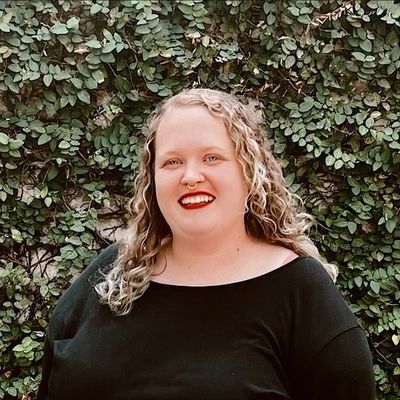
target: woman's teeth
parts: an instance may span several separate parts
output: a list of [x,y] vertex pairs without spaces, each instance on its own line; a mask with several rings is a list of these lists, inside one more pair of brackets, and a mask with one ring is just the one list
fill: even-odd
[[187,197],[181,200],[181,203],[184,204],[192,204],[204,202],[210,202],[214,200],[214,198],[210,196],[206,196],[202,195],[203,196],[199,196]]

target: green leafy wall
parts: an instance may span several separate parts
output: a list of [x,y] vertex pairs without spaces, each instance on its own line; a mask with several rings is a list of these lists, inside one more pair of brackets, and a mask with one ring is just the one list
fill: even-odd
[[320,224],[313,234],[324,256],[340,267],[339,286],[368,334],[374,358],[379,398],[389,400],[399,399],[400,351],[400,268],[399,190],[400,134],[400,49],[399,44],[400,6],[393,1],[289,0],[135,0],[0,0],[0,294],[0,397],[33,399],[39,377],[43,338],[52,309],[72,278],[84,268],[97,251],[112,240],[114,230],[125,223],[123,204],[130,191],[137,166],[137,156],[142,140],[141,128],[152,107],[162,98],[190,86],[212,87],[255,98],[262,105],[275,152],[282,160],[291,189],[303,197],[307,208]]

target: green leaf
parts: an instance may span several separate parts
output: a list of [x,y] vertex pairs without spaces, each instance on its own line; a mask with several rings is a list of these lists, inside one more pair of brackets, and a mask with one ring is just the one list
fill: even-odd
[[100,60],[103,62],[107,63],[111,63],[115,62],[115,58],[113,54],[114,53],[107,53],[105,54],[101,54],[100,56]]
[[75,17],[71,17],[67,22],[66,25],[68,29],[73,29],[78,28],[79,24],[79,19]]
[[13,46],[15,47],[19,47],[21,43],[20,39],[16,37],[12,37],[7,39],[7,43],[8,43]]
[[26,35],[25,35],[21,37],[21,41],[24,43],[29,44],[34,42],[34,41],[30,36]]
[[298,110],[298,104],[293,102],[289,102],[284,105],[285,107],[286,108],[290,110]]
[[350,233],[350,234],[354,234],[356,232],[357,228],[357,224],[351,221],[349,221],[347,226]]
[[102,11],[103,6],[99,4],[96,4],[96,3],[92,5],[90,10],[90,14],[94,15],[95,14],[99,12],[101,9]]
[[386,230],[390,233],[394,233],[393,232],[396,227],[396,220],[394,219],[388,219],[385,223]]
[[338,159],[342,157],[342,152],[340,148],[336,148],[333,153],[333,156],[336,158],[334,159]]
[[356,276],[354,279],[355,284],[359,287],[363,286],[362,285],[362,278],[360,276]]
[[158,83],[154,82],[146,82],[146,85],[149,89],[151,91],[154,93],[158,93],[158,92],[160,89],[160,87]]
[[49,292],[49,287],[46,285],[41,285],[39,291],[42,297],[46,297]]
[[47,74],[49,70],[48,66],[45,62],[41,62],[40,67],[40,72],[43,74]]
[[38,145],[42,145],[48,142],[52,139],[50,136],[45,133],[41,134],[38,140]]
[[369,128],[373,127],[374,123],[374,119],[371,115],[365,122],[365,126],[368,128]]
[[89,78],[85,79],[85,85],[87,89],[96,89],[98,86],[97,82],[92,78]]
[[115,43],[107,43],[103,46],[102,51],[104,53],[108,53],[112,52],[115,48]]
[[373,207],[375,206],[375,201],[372,196],[368,193],[364,193],[362,197],[364,203]]
[[92,76],[94,80],[98,83],[100,83],[104,82],[104,76],[101,70],[96,70],[92,72]]
[[19,65],[14,63],[9,65],[8,64],[8,69],[13,72],[17,73],[21,71],[21,69]]
[[54,79],[58,81],[68,79],[72,76],[66,71],[61,71],[59,72],[53,76]]
[[384,79],[379,79],[377,82],[379,86],[380,86],[386,89],[390,89],[391,87],[391,85],[388,80]]
[[77,95],[79,99],[83,102],[87,104],[90,104],[90,94],[85,90],[80,90]]
[[327,44],[322,48],[322,52],[323,54],[327,54],[333,51],[334,49],[334,45],[330,43],[328,44]]
[[73,237],[66,238],[66,240],[67,242],[72,244],[76,246],[78,246],[82,245],[82,242],[80,238],[76,236],[71,236]]
[[364,39],[366,40],[360,41],[359,46],[360,44],[361,49],[367,52],[371,52],[372,50],[372,44],[370,40],[368,39]]
[[89,64],[94,64],[94,65],[102,63],[99,56],[92,53],[91,53],[87,55],[86,60]]
[[379,314],[377,315],[381,314],[381,312],[378,306],[374,304],[370,304],[372,305],[369,305],[369,309],[376,314]]
[[47,176],[47,181],[51,181],[52,180],[58,175],[59,171],[57,167],[53,166],[52,165],[48,171]]
[[193,8],[185,4],[178,4],[178,8],[183,14],[188,15],[192,15],[193,13]]
[[395,45],[397,46],[394,46],[390,54],[390,57],[392,61],[397,61],[400,57],[400,47],[399,45]]
[[354,58],[358,60],[359,61],[360,61],[364,62],[365,60],[365,54],[360,52],[353,52],[352,54]]
[[16,242],[21,243],[23,242],[22,234],[21,233],[18,229],[14,228],[11,228],[11,231],[12,237]]
[[100,42],[101,41],[95,40],[91,40],[89,41],[84,44],[88,47],[98,49],[102,47],[102,46]]
[[334,119],[335,119],[335,123],[338,125],[340,125],[345,122],[346,118],[346,116],[345,115],[336,113]]
[[303,24],[308,25],[311,21],[310,17],[308,16],[310,15],[304,14],[297,17],[298,22],[302,23]]
[[57,35],[66,34],[68,33],[68,30],[66,25],[62,23],[56,22],[52,27],[51,25],[50,32],[51,32]]
[[334,164],[334,168],[336,169],[340,169],[344,164],[343,160],[336,160]]
[[77,78],[71,78],[70,80],[71,82],[76,88],[81,89],[83,84],[83,81],[81,79]]
[[71,147],[70,143],[64,140],[63,140],[59,143],[58,147],[62,149],[67,149]]
[[293,7],[288,7],[288,11],[290,11],[290,13],[294,16],[298,17],[300,15],[300,11],[297,7],[291,6]]
[[328,166],[332,166],[335,162],[336,160],[332,155],[328,155],[325,160],[325,164]]
[[10,28],[8,24],[3,22],[0,22],[0,30],[4,32],[10,32]]
[[68,96],[64,96],[66,95],[62,96],[61,95],[60,102],[60,108],[64,108],[69,102]]
[[[14,169],[18,168],[16,164],[12,162],[7,162],[5,165],[6,168],[12,170],[16,170]],[[0,164],[3,166],[3,163]]]
[[280,125],[279,120],[276,119],[272,121],[270,125],[271,130],[272,129],[276,128]]
[[379,294],[380,289],[380,285],[379,283],[375,281],[371,281],[370,284],[371,289],[377,294]]
[[149,34],[151,31],[148,27],[147,25],[140,25],[136,27],[136,33],[141,34]]
[[19,150],[10,150],[9,153],[12,157],[19,158],[21,157],[21,154]]
[[9,139],[8,135],[7,135],[2,132],[0,132],[0,144],[4,145],[8,145],[9,143]]
[[52,82],[53,78],[53,75],[49,74],[47,74],[43,77],[43,81],[46,86],[49,87]]
[[285,39],[283,43],[288,50],[293,51],[297,49],[297,45],[295,40],[291,39]]
[[286,58],[285,63],[285,67],[286,69],[290,69],[296,62],[296,58],[292,55],[290,55]]
[[312,99],[308,99],[299,105],[299,111],[303,113],[304,112],[306,112],[312,109],[314,105],[314,100]]

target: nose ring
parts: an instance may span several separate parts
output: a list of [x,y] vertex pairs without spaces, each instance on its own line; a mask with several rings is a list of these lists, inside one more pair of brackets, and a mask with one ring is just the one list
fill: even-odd
[[187,184],[188,189],[193,190],[197,187],[197,183],[193,185],[193,186],[189,184]]

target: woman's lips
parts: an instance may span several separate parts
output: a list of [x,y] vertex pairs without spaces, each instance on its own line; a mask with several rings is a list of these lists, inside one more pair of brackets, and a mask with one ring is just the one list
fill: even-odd
[[198,191],[196,192],[189,192],[183,195],[179,198],[178,202],[184,209],[189,210],[197,209],[205,207],[210,204],[216,199],[214,195],[204,191]]
[[178,201],[181,203],[182,201],[183,200],[188,197],[205,196],[209,196],[214,198],[216,197],[207,192],[203,191],[199,191],[195,192],[188,192],[181,196]]
[[202,208],[207,206],[211,204],[214,200],[210,202],[207,202],[194,203],[182,204],[180,202],[180,204],[183,208],[188,210]]

